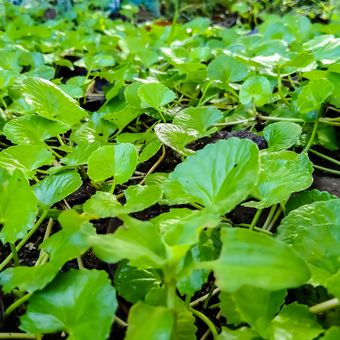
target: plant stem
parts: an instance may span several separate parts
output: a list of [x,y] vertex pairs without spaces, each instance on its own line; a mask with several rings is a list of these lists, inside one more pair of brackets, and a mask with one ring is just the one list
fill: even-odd
[[213,286],[210,291],[209,290],[208,296],[204,302],[203,305],[203,309],[206,309],[208,306],[209,302],[211,299],[213,291],[214,285]]
[[208,327],[213,336],[213,339],[215,340],[218,338],[218,334],[217,330],[215,326],[207,316],[191,307],[189,307],[189,309],[193,314],[204,322]]
[[18,254],[14,243],[11,242],[9,243],[13,259],[14,265],[15,266],[20,266],[20,264]]
[[124,328],[128,326],[128,324],[120,318],[117,316],[115,316],[115,320],[119,326],[120,325],[121,327],[125,327]]
[[340,301],[338,298],[334,298],[329,300],[328,300],[318,304],[310,307],[309,310],[310,312],[315,313],[320,313],[325,312],[338,306],[340,306]]
[[213,297],[211,296],[217,295],[220,291],[220,289],[219,288],[215,288],[210,295],[210,292],[207,294],[197,299],[190,303],[190,307],[194,307],[198,305],[200,303],[204,301],[210,296]]
[[306,146],[303,151],[303,152],[307,153],[311,146],[313,145],[317,130],[319,121],[319,119],[317,118],[314,123],[314,124],[313,128],[312,133],[308,142]]
[[172,283],[169,283],[167,286],[167,307],[172,310],[176,309],[175,308],[176,294],[176,285]]
[[312,149],[309,149],[309,153],[310,152],[324,159],[337,165],[340,165],[340,161],[337,160],[324,154]]
[[[19,252],[20,250],[39,227],[45,218],[47,214],[49,209],[47,207],[42,213],[39,219],[38,219],[33,227],[25,237],[25,238],[21,240],[21,241],[16,247],[16,251]],[[7,264],[12,260],[13,256],[12,252],[11,254],[8,255],[5,260],[0,263],[0,271],[2,271]]]
[[235,125],[242,124],[254,121],[257,119],[253,117],[251,118],[240,120],[234,121],[222,123],[218,123],[213,126],[231,126]]
[[78,256],[77,259],[78,268],[80,269],[84,269],[85,268],[82,260],[81,256]]
[[267,229],[267,228],[271,221],[274,215],[275,211],[277,207],[277,204],[276,204],[272,206],[266,219],[263,225],[263,229]]
[[31,335],[24,333],[18,333],[11,332],[7,333],[0,333],[0,339],[32,339],[36,339],[36,337],[35,335]]
[[249,230],[254,230],[255,227],[262,212],[262,209],[258,209],[255,214],[249,228]]
[[332,169],[317,165],[313,164],[313,167],[320,170],[334,174],[339,175],[340,175],[340,171],[338,170],[336,170]]
[[29,293],[25,295],[18,299],[13,303],[5,310],[4,314],[6,317],[10,315],[14,310],[20,306],[30,298],[30,296],[34,293]]
[[267,227],[266,229],[267,231],[271,231],[280,215],[282,211],[281,207],[279,207],[276,212],[270,223]]

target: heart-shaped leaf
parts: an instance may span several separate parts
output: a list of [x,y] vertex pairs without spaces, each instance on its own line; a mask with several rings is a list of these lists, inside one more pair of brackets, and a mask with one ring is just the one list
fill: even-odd
[[164,85],[160,83],[146,83],[148,84],[143,84],[139,87],[137,91],[139,97],[141,101],[141,106],[145,108],[150,107],[158,109],[174,100],[176,98],[176,94],[171,90]]
[[239,99],[242,104],[247,105],[252,104],[252,103],[256,106],[261,106],[265,105],[268,101],[271,95],[272,91],[271,86],[269,81],[266,77],[262,76],[254,76],[249,78],[242,84],[239,95]]

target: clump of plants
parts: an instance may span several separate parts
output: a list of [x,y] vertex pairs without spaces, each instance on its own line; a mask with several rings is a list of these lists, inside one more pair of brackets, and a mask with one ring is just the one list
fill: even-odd
[[110,20],[100,11],[87,11],[89,4],[81,1],[72,8],[73,15],[49,19],[37,8],[27,8],[4,4],[5,16],[0,28],[0,283],[0,338],[40,339],[51,334],[57,339],[191,339],[336,339],[340,333],[340,252],[340,200],[333,187],[316,189],[315,178],[326,176],[336,183],[339,175],[340,45],[338,12],[334,11],[328,24],[313,23],[305,16],[290,13],[282,17],[266,13],[264,21],[251,31],[239,21],[229,28],[211,24],[210,18],[198,17],[186,23],[155,20],[137,25],[131,20]]

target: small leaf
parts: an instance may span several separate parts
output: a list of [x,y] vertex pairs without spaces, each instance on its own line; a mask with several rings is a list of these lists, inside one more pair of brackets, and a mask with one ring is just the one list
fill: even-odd
[[33,186],[34,193],[38,199],[41,206],[44,207],[49,207],[60,201],[65,198],[69,195],[77,190],[82,185],[82,181],[80,176],[77,172],[69,171],[65,171],[60,173],[59,173],[45,177],[44,179]]
[[188,144],[199,137],[196,131],[190,129],[184,128],[178,125],[170,124],[171,123],[166,124],[160,123],[155,126],[155,132],[158,138],[162,143],[171,148],[180,154],[186,156],[193,153],[193,151],[184,147]]
[[340,299],[340,270],[338,270],[338,272],[329,279],[326,281],[326,285],[328,292],[335,296],[336,298]]
[[47,150],[45,146],[28,144],[26,145],[19,145],[11,146],[5,149],[0,152],[0,167],[6,168],[9,172],[13,173],[16,169],[20,169],[25,175],[29,179],[33,177],[35,173],[35,170],[44,165],[49,165],[53,162],[54,158],[51,152]]
[[94,181],[103,181],[113,176],[116,184],[123,184],[131,177],[137,165],[137,151],[134,145],[127,143],[123,143],[115,145],[107,145],[99,148],[91,154],[88,160],[88,176]]
[[34,107],[37,114],[48,119],[64,123],[71,127],[77,123],[87,115],[85,110],[82,109],[75,100],[64,92],[50,81],[40,78],[34,77],[30,77],[23,80],[22,94],[27,102]]
[[312,174],[313,170],[312,164],[304,153],[300,154],[290,151],[278,151],[280,152],[262,153],[260,158],[261,170],[257,186],[253,193],[256,198],[260,199],[260,202],[251,201],[243,204],[244,206],[260,208],[265,208],[284,201],[288,199],[291,194],[306,189],[312,184],[313,180]]
[[188,129],[192,129],[196,131],[200,137],[209,134],[209,128],[220,121],[223,117],[222,112],[217,109],[213,107],[197,107],[195,108],[188,108],[183,110],[176,114],[175,118],[174,118],[172,123],[183,127]]
[[296,302],[285,306],[284,307],[271,323],[270,330],[271,334],[269,338],[270,340],[283,339],[315,339],[319,334],[323,332],[321,325],[317,322],[315,316],[309,312],[308,307],[304,305],[300,305]]
[[98,142],[90,143],[84,142],[79,144],[75,147],[72,150],[69,154],[61,159],[60,162],[69,166],[76,166],[86,164],[90,155],[97,149],[98,149],[100,145]]
[[61,330],[69,333],[68,340],[93,339],[103,340],[109,337],[111,327],[117,307],[117,302],[114,289],[107,275],[104,271],[88,270],[71,270],[68,272],[59,274],[56,279],[43,290],[35,293],[30,298],[27,312],[21,318],[20,328],[26,332],[31,334],[54,333]]
[[155,155],[159,150],[161,148],[162,144],[156,137],[155,139],[153,139],[147,143],[146,144],[139,155],[138,161],[141,163],[145,162]]
[[340,266],[339,248],[340,234],[340,198],[327,201],[322,201],[302,206],[297,209],[292,211],[282,220],[281,224],[278,228],[278,238],[287,243],[309,264],[312,274],[312,281],[322,285],[328,278],[336,273]]
[[158,109],[174,100],[176,98],[176,94],[171,90],[164,85],[160,83],[148,83],[146,84],[142,84],[138,89],[138,95],[141,101],[141,106],[144,108],[150,107]]
[[331,82],[326,79],[319,79],[317,80],[311,80],[307,85],[303,87],[297,98],[297,106],[298,110],[302,113],[307,113],[314,110],[318,110],[323,102],[331,95],[333,90],[333,86]]
[[248,66],[239,61],[233,57],[224,55],[222,55],[217,57],[209,64],[208,69],[208,76],[210,80],[217,80],[226,85],[232,82],[238,82],[246,78],[249,69]]
[[169,182],[177,183],[184,192],[195,199],[195,203],[199,203],[215,212],[227,213],[246,198],[256,183],[258,174],[258,150],[255,144],[248,140],[241,140],[237,138],[231,138],[226,141],[220,141],[214,144],[210,144],[201,150],[197,151],[195,155],[188,157],[185,161],[178,165],[175,169],[169,176]]
[[239,97],[240,102],[244,105],[248,105],[253,103],[257,106],[261,106],[265,105],[268,101],[272,93],[271,85],[269,81],[266,77],[262,76],[254,76],[247,79],[241,86]]
[[308,268],[305,262],[285,244],[269,236],[240,228],[227,228],[223,230],[221,238],[223,245],[219,259],[211,263],[210,267],[214,270],[218,285],[222,291],[230,292],[234,292],[246,285],[261,288],[272,291],[288,288],[297,287],[307,282],[310,276]]
[[140,269],[145,269],[151,267],[158,268],[162,267],[165,262],[166,256],[165,247],[162,241],[158,230],[149,222],[143,222],[127,216],[119,217],[125,221],[124,225],[118,229],[115,233],[106,235],[99,235],[91,237],[91,241],[94,250],[97,256],[104,261],[110,263],[115,263],[124,259],[128,259],[131,266],[134,266]]
[[144,300],[145,297],[149,290],[155,287],[160,287],[161,283],[162,283],[159,277],[154,270],[147,269],[141,270],[122,262],[119,265],[115,272],[115,279],[114,277],[115,286],[118,292],[118,294],[128,301],[134,303],[140,300]]
[[65,133],[69,128],[68,126],[62,123],[50,120],[39,116],[33,115],[27,115],[15,118],[6,123],[3,129],[3,132],[7,139],[16,144],[42,144],[45,139],[59,135],[57,134]]
[[175,324],[175,320],[173,312],[165,307],[159,306],[151,306],[141,302],[137,302],[130,310],[129,314],[128,323],[128,328],[126,336],[126,340],[146,339],[155,340],[161,339],[168,340],[172,338],[173,328]]
[[266,140],[268,144],[268,151],[278,151],[290,148],[297,143],[298,139],[302,132],[302,128],[298,124],[291,122],[275,122],[265,127],[263,131],[263,135]]
[[28,230],[32,228],[38,211],[37,206],[37,200],[27,180],[20,170],[15,170],[12,176],[10,175],[2,169],[0,167],[0,222],[3,226],[0,234],[0,238],[3,243],[9,242],[13,243],[19,239],[24,238]]

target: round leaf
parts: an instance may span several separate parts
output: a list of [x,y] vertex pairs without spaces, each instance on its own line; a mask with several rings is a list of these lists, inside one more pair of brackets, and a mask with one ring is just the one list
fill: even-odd
[[262,106],[266,104],[271,96],[272,91],[271,86],[269,81],[266,77],[262,76],[254,76],[247,79],[242,85],[240,90],[239,97],[240,102],[244,105],[248,105],[253,103],[257,106]]
[[160,83],[146,83],[148,84],[143,84],[139,87],[137,91],[139,97],[141,101],[141,106],[145,108],[150,107],[157,109],[171,102],[176,98],[176,94],[171,90],[164,85]]

